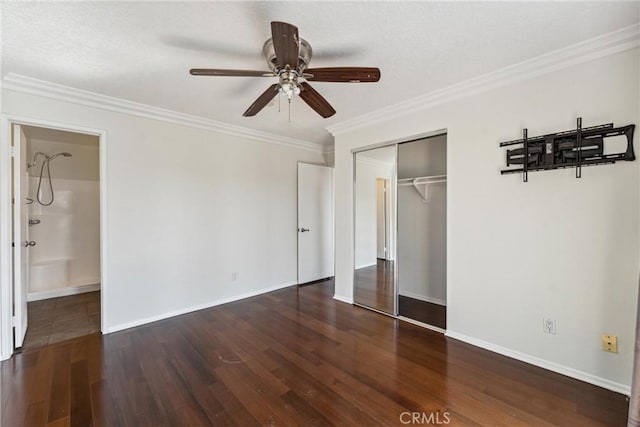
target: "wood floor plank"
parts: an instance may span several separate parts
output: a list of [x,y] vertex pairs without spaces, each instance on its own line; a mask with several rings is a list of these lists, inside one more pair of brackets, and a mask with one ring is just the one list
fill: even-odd
[[194,398],[191,388],[186,385],[182,378],[176,371],[170,360],[166,359],[155,359],[151,360],[145,360],[141,362],[144,373],[155,400],[159,406],[161,406],[166,416],[169,425],[181,422],[181,420],[187,419],[195,425],[206,425],[210,423],[207,415],[203,409]]
[[60,418],[54,421],[47,423],[46,427],[69,427],[70,425],[70,420],[69,416],[65,416],[67,417]]
[[[2,425],[95,426],[306,425],[402,425],[401,414],[447,414],[452,425],[567,426],[625,425],[628,405],[624,396],[456,341],[434,332],[374,312],[333,300],[333,284],[331,280],[299,288],[293,287],[103,336],[95,334],[22,351],[0,365],[3,393],[1,401]],[[43,311],[41,321],[52,315]]]
[[325,416],[306,401],[298,396],[295,392],[290,390],[281,396],[281,398],[286,404],[288,408],[299,416],[301,416],[304,421],[305,425],[316,426],[327,426],[334,425]]
[[[217,368],[217,374],[228,389],[259,422],[263,425],[297,425],[285,411],[280,410],[279,405],[273,405],[265,399],[264,390],[256,389],[252,383],[246,380],[245,372],[237,372],[236,367],[227,366]],[[288,420],[285,422],[282,417]]]
[[[267,359],[278,360],[279,367],[272,371],[278,378],[316,409],[325,415],[334,425],[374,425],[377,421],[368,411],[364,411],[347,398],[342,395],[295,364],[288,361],[279,354],[269,349],[261,360]],[[325,376],[331,383],[335,384],[337,380]]]
[[63,418],[68,419],[70,410],[70,348],[68,344],[59,347],[55,357],[55,361],[53,367],[53,376],[49,396],[49,401],[48,422],[51,423]]
[[71,407],[70,418],[70,423],[72,427],[86,427],[93,426],[93,421],[90,400],[90,391],[87,360],[78,360],[71,365],[70,374],[71,372],[71,390],[70,403]]
[[90,393],[92,418],[96,427],[120,426],[124,424],[115,400],[111,394],[106,380],[102,379],[91,384],[91,389]]
[[259,421],[254,417],[247,407],[244,406],[241,401],[236,398],[222,382],[218,382],[210,386],[210,391],[215,398],[223,405],[224,410],[216,414],[216,418],[214,420],[214,425],[219,425],[217,421],[223,423],[222,426],[228,424],[242,427],[247,425],[247,427],[260,425]]
[[45,401],[38,401],[40,402],[35,402],[28,405],[25,416],[24,421],[22,425],[26,427],[36,427],[46,425],[47,421],[47,406]]

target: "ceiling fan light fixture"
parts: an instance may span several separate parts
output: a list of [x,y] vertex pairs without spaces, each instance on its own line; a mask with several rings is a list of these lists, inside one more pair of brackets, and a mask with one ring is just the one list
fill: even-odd
[[290,82],[286,82],[281,84],[280,86],[279,93],[284,95],[290,100],[295,96],[299,95],[301,90],[297,83],[298,82],[291,81]]

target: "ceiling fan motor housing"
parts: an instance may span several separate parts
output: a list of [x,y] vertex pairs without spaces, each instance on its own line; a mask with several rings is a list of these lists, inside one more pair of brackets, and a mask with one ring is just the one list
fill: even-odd
[[[300,76],[307,67],[312,57],[312,49],[310,44],[305,39],[299,38],[299,52],[298,59],[299,57],[298,67],[296,71]],[[263,54],[271,71],[278,75],[277,61],[272,38],[270,38],[263,44]]]

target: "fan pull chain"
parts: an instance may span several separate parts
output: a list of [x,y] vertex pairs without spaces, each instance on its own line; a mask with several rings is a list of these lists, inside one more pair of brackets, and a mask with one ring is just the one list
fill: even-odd
[[279,94],[278,97],[278,113],[282,112],[281,111],[281,94]]
[[288,107],[289,120],[288,120],[290,124],[291,122],[291,98],[289,98],[288,101],[289,106]]

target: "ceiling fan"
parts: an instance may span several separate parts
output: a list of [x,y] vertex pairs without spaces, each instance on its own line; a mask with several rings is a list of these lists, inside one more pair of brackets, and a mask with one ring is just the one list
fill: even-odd
[[272,85],[256,99],[252,105],[242,115],[246,117],[254,116],[266,106],[276,95],[281,94],[285,95],[290,103],[293,96],[297,95],[322,117],[327,118],[335,114],[334,108],[315,90],[305,81],[298,81],[303,79],[308,81],[349,83],[376,82],[380,80],[380,69],[370,67],[343,67],[307,68],[312,56],[312,50],[310,45],[306,40],[299,38],[297,26],[282,22],[271,22],[272,38],[268,39],[263,46],[263,54],[271,71],[238,70],[230,69],[191,69],[190,74],[196,76],[229,76],[252,77],[279,77],[279,82]]

